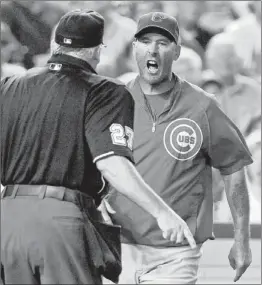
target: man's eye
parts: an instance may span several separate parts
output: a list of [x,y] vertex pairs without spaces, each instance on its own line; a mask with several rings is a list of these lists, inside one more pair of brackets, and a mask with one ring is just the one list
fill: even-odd
[[140,42],[144,44],[149,44],[150,42],[150,41],[146,39],[142,39]]
[[158,43],[162,46],[166,46],[169,45],[165,42],[160,42]]

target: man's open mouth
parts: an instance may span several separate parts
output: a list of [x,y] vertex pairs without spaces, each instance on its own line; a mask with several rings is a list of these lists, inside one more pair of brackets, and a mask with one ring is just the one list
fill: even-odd
[[147,66],[149,73],[154,74],[156,74],[158,71],[158,65],[156,61],[154,60],[148,60],[147,62]]

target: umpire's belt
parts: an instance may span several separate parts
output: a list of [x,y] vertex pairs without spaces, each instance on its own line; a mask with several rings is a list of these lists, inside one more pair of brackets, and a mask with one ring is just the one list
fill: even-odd
[[96,210],[94,200],[91,196],[85,194],[77,190],[72,190],[67,188],[47,185],[25,185],[18,184],[14,185],[6,185],[0,196],[6,199],[21,196],[33,196],[41,198],[51,198],[74,203],[80,208],[83,214],[83,218],[85,219],[85,226],[88,240],[90,244],[90,253],[89,253],[94,264],[105,277],[116,283],[118,282],[118,277],[122,270],[121,259],[120,226],[109,225],[95,219],[94,220]]
[[17,184],[13,185],[7,185],[1,194],[1,198],[7,197],[14,198],[17,196],[37,196],[40,198],[52,198],[69,202],[79,205],[79,201],[84,202],[84,206],[88,208],[94,207],[94,201],[92,197],[88,195],[77,190],[73,190],[63,187],[54,186],[48,185],[28,185]]

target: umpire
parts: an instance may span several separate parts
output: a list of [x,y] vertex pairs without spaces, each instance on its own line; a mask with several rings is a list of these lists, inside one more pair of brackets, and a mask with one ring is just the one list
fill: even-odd
[[25,75],[5,78],[1,81],[1,134],[1,184],[5,186],[1,196],[1,277],[4,283],[11,284],[101,284],[102,275],[114,282],[118,282],[121,266],[120,227],[105,224],[96,208],[106,193],[106,180],[116,189],[154,217],[157,221],[164,238],[173,241],[178,234],[182,239],[187,239],[192,248],[196,247],[195,240],[187,225],[145,182],[134,167],[132,154],[134,102],[125,86],[96,74],[95,69],[99,61],[103,41],[104,19],[97,12],[77,10],[64,15],[59,22],[55,34],[55,40],[52,46],[52,55],[46,67],[29,70]]
[[1,184],[5,187],[1,195],[1,278],[5,284],[100,284],[102,274],[116,283],[121,270],[120,227],[103,224],[96,208],[107,185],[97,167],[97,162],[112,155],[124,156],[132,161],[132,150],[126,145],[121,145],[121,134],[117,135],[118,129],[114,130],[109,126],[125,126],[132,131],[133,125],[133,100],[125,87],[97,75],[95,69],[99,61],[104,28],[104,18],[94,11],[72,11],[62,17],[57,27],[51,57],[46,67],[29,70],[25,76],[14,76],[1,80]]

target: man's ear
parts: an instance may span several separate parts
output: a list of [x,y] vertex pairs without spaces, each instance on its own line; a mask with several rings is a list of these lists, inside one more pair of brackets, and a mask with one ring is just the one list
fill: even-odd
[[99,46],[98,46],[94,48],[93,51],[93,55],[92,55],[94,59],[100,60],[101,51],[101,47]]
[[133,49],[135,48],[137,41],[137,39],[135,39],[132,41],[132,45]]
[[174,54],[173,59],[173,61],[177,61],[180,55],[181,49],[181,45],[179,44],[177,45],[176,45]]
[[137,41],[135,38],[132,42],[132,54],[135,59],[135,53]]

